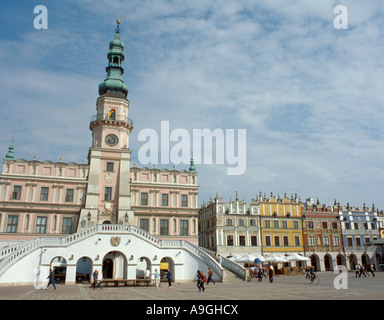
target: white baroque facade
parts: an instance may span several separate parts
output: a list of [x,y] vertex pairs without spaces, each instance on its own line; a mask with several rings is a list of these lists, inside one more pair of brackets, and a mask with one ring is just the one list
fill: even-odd
[[261,255],[260,220],[258,211],[258,207],[256,203],[249,203],[243,200],[239,200],[237,194],[234,201],[223,202],[222,198],[215,197],[215,199],[207,204],[203,204],[202,208],[199,211],[199,245],[212,251],[224,257],[248,254]]

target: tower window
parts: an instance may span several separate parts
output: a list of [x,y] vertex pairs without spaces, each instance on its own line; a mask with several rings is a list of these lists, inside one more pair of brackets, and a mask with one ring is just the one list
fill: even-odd
[[105,201],[112,201],[112,187],[105,187],[104,200]]
[[114,163],[112,162],[107,162],[106,167],[106,171],[109,172],[113,172],[114,170]]

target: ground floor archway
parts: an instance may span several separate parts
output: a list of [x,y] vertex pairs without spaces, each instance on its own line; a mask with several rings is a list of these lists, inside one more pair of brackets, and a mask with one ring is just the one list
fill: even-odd
[[317,271],[321,271],[320,266],[320,261],[318,255],[314,254],[312,254],[310,258],[311,260],[311,264],[315,269]]
[[356,255],[352,254],[350,254],[349,257],[350,270],[356,270],[357,263],[357,259]]
[[160,264],[160,276],[161,280],[167,281],[167,276],[168,270],[171,271],[172,277],[172,282],[174,282],[176,278],[177,275],[175,275],[175,268],[174,261],[172,258],[168,257],[165,257],[161,259]]
[[336,263],[339,267],[341,265],[346,267],[346,257],[342,254],[338,254],[336,257]]
[[324,263],[325,271],[333,271],[333,260],[331,255],[330,254],[326,254],[324,257]]
[[366,268],[370,267],[371,263],[371,261],[368,255],[364,253],[363,255],[362,253],[361,260],[361,264]]
[[152,265],[151,261],[148,257],[144,257],[144,256],[139,258],[137,263],[136,270],[136,277],[139,278],[144,278],[145,276],[145,271],[148,269],[152,274]]
[[54,273],[54,279],[56,283],[65,283],[67,270],[67,262],[65,258],[61,256],[57,256],[52,259],[50,265],[50,269],[52,269]]
[[92,272],[92,261],[89,257],[83,256],[77,260],[76,273],[76,282],[80,282],[86,280],[88,280],[89,282]]
[[104,256],[103,261],[102,275],[104,279],[126,279],[127,277],[127,259],[123,252],[117,251],[110,251]]

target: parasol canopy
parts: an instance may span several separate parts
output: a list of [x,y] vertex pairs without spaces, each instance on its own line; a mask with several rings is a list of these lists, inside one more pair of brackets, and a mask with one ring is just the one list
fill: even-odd
[[306,257],[302,256],[298,254],[292,253],[294,254],[290,254],[290,255],[285,257],[286,260],[291,261],[310,261],[310,259]]
[[277,263],[282,262],[288,262],[288,260],[286,260],[286,259],[279,256],[277,256],[272,254],[268,256],[267,256],[264,261],[265,262],[273,262]]
[[251,263],[255,261],[256,257],[256,256],[249,254],[247,254],[239,258],[234,260],[235,261],[241,263]]

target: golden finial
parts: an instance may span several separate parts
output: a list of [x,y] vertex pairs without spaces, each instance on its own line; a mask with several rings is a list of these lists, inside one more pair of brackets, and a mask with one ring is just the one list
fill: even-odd
[[119,26],[121,22],[120,18],[121,19],[125,17],[124,16],[119,14],[118,13],[118,17],[117,21],[116,19],[117,27],[115,31],[118,33],[120,32],[120,30]]
[[124,15],[118,14],[118,18],[116,22],[118,23],[116,24],[120,24],[121,20],[119,20],[124,18]]

